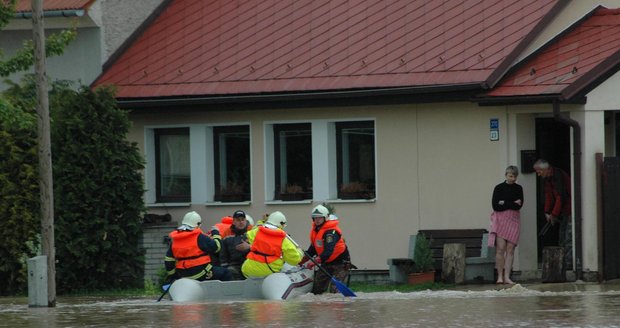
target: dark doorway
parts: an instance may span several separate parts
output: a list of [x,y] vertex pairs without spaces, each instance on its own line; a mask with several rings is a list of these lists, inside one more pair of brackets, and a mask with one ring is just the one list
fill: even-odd
[[603,175],[602,179],[603,191],[603,225],[602,229],[603,233],[603,279],[608,280],[615,279],[620,277],[620,252],[617,251],[618,245],[617,239],[620,234],[620,203],[617,196],[620,195],[620,157],[605,157],[603,167]]
[[[537,158],[542,158],[547,160],[553,166],[558,167],[570,174],[571,170],[570,131],[570,127],[557,121],[552,118],[538,118],[536,121],[536,148]],[[538,241],[538,262],[541,263],[542,253],[542,249],[546,246],[558,246],[558,233],[559,225],[555,225],[543,236],[539,236]],[[537,231],[541,231],[546,223],[543,211],[545,200],[543,186],[541,179],[537,177]]]

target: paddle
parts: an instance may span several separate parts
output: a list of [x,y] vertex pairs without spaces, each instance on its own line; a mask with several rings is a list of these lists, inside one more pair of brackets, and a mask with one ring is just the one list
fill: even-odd
[[174,281],[173,281],[169,284],[164,285],[161,287],[165,290],[164,291],[161,296],[157,299],[157,302],[160,302],[163,298],[168,292],[170,288],[170,287]]
[[339,281],[324,268],[315,260],[304,250],[287,234],[287,238],[311,260],[321,271],[329,277],[336,287],[340,293],[347,297],[356,297],[356,294],[354,292],[341,282]]

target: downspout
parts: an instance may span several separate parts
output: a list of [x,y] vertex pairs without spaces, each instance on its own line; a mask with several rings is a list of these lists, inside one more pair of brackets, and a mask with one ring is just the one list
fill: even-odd
[[578,122],[568,117],[561,115],[560,110],[560,105],[558,100],[553,100],[553,109],[554,119],[561,123],[571,126],[573,130],[573,145],[574,149],[573,162],[574,174],[573,178],[574,186],[573,194],[574,200],[574,213],[573,217],[574,223],[574,244],[575,264],[576,280],[583,280],[582,261],[582,207],[581,168],[581,159],[582,155],[581,148],[581,128]]

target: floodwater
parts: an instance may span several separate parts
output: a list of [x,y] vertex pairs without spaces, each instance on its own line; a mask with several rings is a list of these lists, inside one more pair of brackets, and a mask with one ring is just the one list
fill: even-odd
[[28,308],[27,298],[0,298],[0,327],[345,327],[620,327],[620,285],[580,284],[568,284],[518,285],[508,288],[499,289],[491,285],[461,287],[457,290],[427,291],[406,293],[390,292],[364,293],[358,292],[356,298],[346,298],[339,294],[321,295],[306,294],[289,301],[235,301],[180,304],[166,299],[156,303],[157,297],[150,298],[128,299],[92,297],[58,297],[56,308]]

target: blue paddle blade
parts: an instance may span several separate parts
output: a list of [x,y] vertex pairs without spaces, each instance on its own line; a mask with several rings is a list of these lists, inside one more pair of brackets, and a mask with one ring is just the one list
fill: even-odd
[[333,277],[331,279],[332,281],[335,285],[338,290],[346,297],[356,297],[356,294],[344,284]]
[[162,288],[163,291],[167,291],[169,288],[171,284],[165,284],[167,285],[163,285]]

